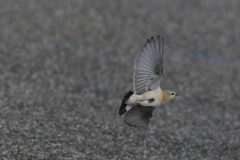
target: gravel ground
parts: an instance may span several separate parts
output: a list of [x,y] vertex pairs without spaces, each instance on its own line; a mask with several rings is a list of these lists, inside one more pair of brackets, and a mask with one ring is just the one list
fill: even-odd
[[[9,0],[0,2],[0,134],[0,153],[1,159],[114,159],[119,160],[144,159],[149,160],[170,159],[197,160],[201,159],[210,160],[240,160],[240,89],[240,18],[240,2],[236,0],[169,1],[121,0],[111,1],[103,0],[99,1],[85,0],[52,1],[44,0]],[[117,117],[117,111],[124,93],[132,89],[132,79],[134,60],[148,37],[159,34],[165,37],[164,70],[162,88],[174,90],[181,95],[170,102],[155,110],[147,130],[143,129],[134,129],[123,124],[122,117]]]

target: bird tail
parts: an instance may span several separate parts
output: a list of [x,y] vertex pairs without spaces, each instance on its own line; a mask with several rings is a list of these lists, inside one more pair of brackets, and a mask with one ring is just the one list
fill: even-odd
[[120,108],[119,109],[119,113],[118,111],[119,116],[120,116],[126,112],[127,110],[127,104],[126,103],[129,98],[134,94],[132,93],[134,92],[130,91],[128,93],[127,92],[123,98]]

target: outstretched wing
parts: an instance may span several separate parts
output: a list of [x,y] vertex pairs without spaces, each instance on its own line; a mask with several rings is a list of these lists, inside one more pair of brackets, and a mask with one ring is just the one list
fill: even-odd
[[132,107],[125,115],[124,120],[123,120],[125,124],[129,125],[130,127],[141,128],[147,128],[148,125],[151,117],[152,117],[152,114],[155,108],[156,107],[150,107],[146,108],[144,107]]
[[161,39],[159,35],[154,39],[153,37],[149,38],[146,43],[141,50],[140,53],[136,59],[134,69],[133,83],[134,88],[134,92],[138,95],[140,95],[147,91],[158,89],[160,89],[160,81],[162,76],[163,68],[163,54],[164,40],[162,37]]

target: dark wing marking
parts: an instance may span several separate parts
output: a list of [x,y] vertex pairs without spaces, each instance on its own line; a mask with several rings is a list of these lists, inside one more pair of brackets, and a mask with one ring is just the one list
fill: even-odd
[[148,103],[151,103],[155,101],[155,99],[153,98],[149,99],[148,98]]
[[126,93],[122,101],[121,105],[119,109],[118,115],[120,116],[126,112],[126,105],[127,107],[126,101],[130,98],[133,93],[132,91],[128,91],[130,92]]

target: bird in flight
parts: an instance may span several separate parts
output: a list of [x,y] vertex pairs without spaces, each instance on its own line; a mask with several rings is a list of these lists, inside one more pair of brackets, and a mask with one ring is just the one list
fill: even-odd
[[173,98],[179,94],[170,90],[162,90],[160,87],[160,82],[162,77],[163,69],[163,57],[164,43],[164,39],[158,35],[156,38],[152,37],[147,40],[140,52],[135,61],[133,81],[134,94],[131,90],[125,95],[120,106],[118,114],[120,116],[126,113],[123,122],[128,125],[132,127],[138,128],[147,128],[151,117],[153,112],[155,108],[160,106]]

